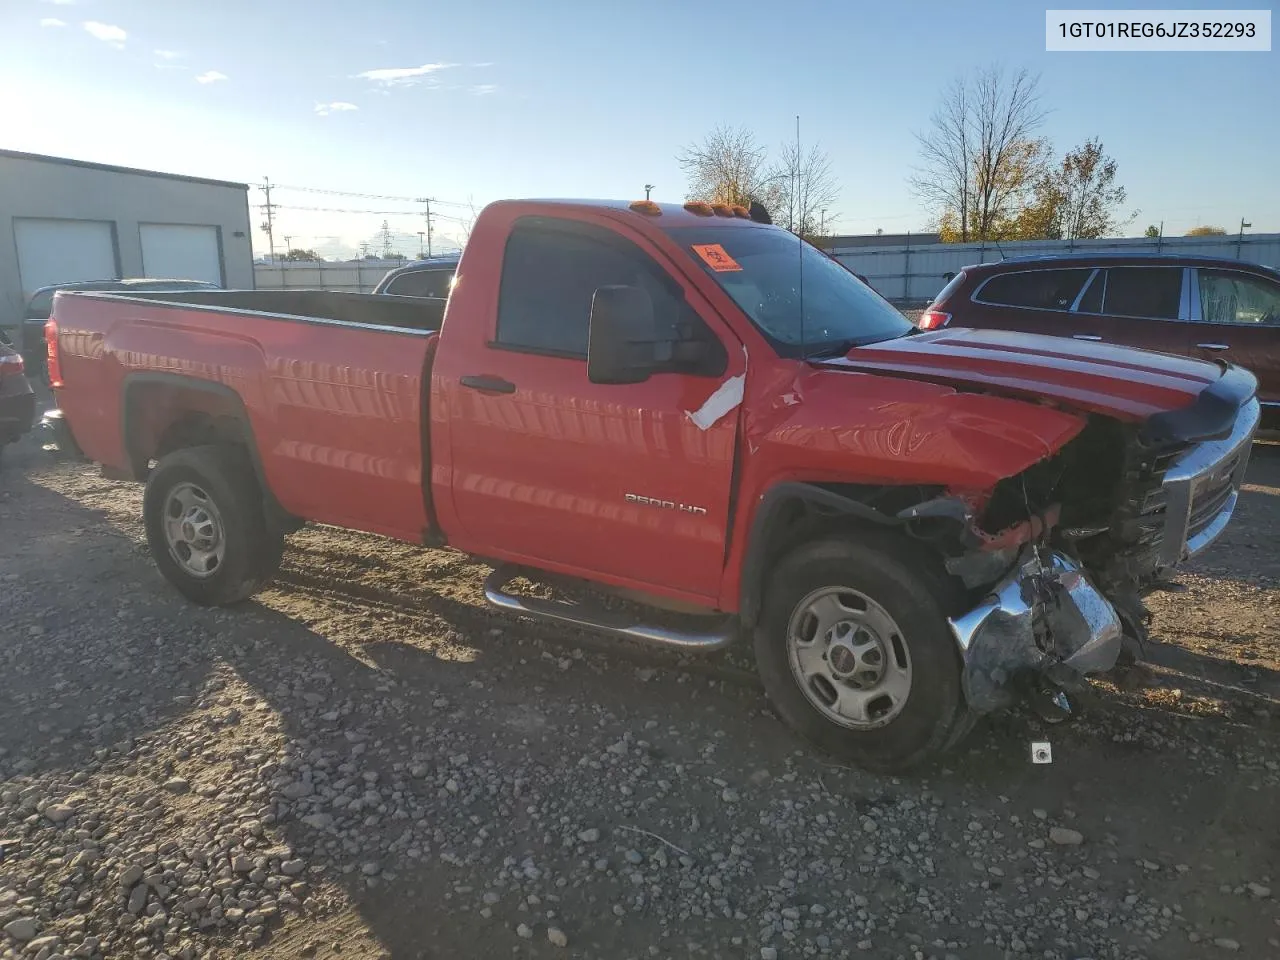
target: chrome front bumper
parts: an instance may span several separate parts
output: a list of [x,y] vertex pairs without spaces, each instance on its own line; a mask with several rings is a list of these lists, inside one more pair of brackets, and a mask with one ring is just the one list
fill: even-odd
[[1165,523],[1158,560],[1160,568],[1168,568],[1193,557],[1211,544],[1225,529],[1234,511],[1247,467],[1252,443],[1260,422],[1260,404],[1255,398],[1241,407],[1231,434],[1226,438],[1196,444],[1174,461],[1166,471],[1162,484],[1166,504]]
[[1054,552],[1048,562],[1042,562],[1031,548],[1026,550],[1012,572],[974,609],[949,621],[964,663],[962,681],[967,702],[977,712],[987,712],[1009,705],[1015,697],[1010,684],[1019,673],[1035,672],[1056,681],[1074,680],[1113,668],[1122,646],[1122,624],[1114,607],[1070,558]]

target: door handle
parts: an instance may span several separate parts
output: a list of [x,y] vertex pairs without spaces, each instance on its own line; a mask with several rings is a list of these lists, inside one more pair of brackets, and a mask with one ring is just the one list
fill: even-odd
[[1223,351],[1229,349],[1229,345],[1218,343],[1199,343],[1195,345],[1202,349],[1214,351]]
[[469,375],[461,377],[462,386],[488,393],[507,394],[513,394],[516,390],[515,384],[503,378],[483,375]]
[[1073,339],[1088,341],[1101,341],[1103,338],[1097,335],[1079,334],[1073,335]]

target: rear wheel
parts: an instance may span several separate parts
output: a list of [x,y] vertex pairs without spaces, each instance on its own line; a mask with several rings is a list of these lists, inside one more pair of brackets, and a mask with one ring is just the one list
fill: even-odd
[[785,557],[774,571],[755,634],[756,656],[764,686],[777,711],[789,725],[824,749],[872,770],[903,770],[942,752],[963,737],[972,723],[961,689],[961,664],[946,618],[946,598],[939,595],[937,578],[922,573],[909,548],[889,538],[869,535],[864,541],[827,540],[806,544]]
[[264,520],[261,491],[244,449],[230,445],[210,445],[182,449],[162,458],[148,478],[144,499],[144,517],[151,554],[162,573],[188,598],[203,605],[229,605],[242,601],[258,591],[276,572],[284,545],[281,533]]

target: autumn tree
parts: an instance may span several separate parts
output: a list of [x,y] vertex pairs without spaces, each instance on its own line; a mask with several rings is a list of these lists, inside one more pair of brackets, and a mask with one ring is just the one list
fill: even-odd
[[1226,234],[1226,230],[1222,227],[1207,225],[1202,226],[1197,226],[1187,231],[1185,235],[1191,237],[1218,236],[1222,236]]
[[1036,186],[1034,206],[1045,212],[1047,230],[1039,236],[1063,239],[1092,239],[1115,233],[1137,216],[1137,210],[1121,220],[1120,209],[1127,198],[1124,187],[1116,183],[1117,165],[1115,160],[1104,153],[1100,139],[1094,138],[1066,153],[1058,165],[1044,174]]
[[677,155],[677,159],[688,180],[688,199],[748,206],[754,198],[776,213],[780,192],[767,165],[767,152],[751,132],[743,128],[719,126],[702,140],[687,146]]
[[819,236],[825,229],[825,221],[834,217],[834,209],[828,218],[823,212],[833,206],[839,194],[837,182],[832,172],[829,157],[817,144],[805,151],[797,144],[783,145],[780,160],[770,171],[766,179],[767,189],[776,193],[774,222],[795,233],[808,237]]
[[1039,96],[1039,80],[1024,69],[1008,75],[1001,67],[990,67],[953,81],[931,118],[930,130],[917,135],[922,164],[910,180],[917,196],[936,211],[943,234],[950,222],[959,241],[1002,238],[998,235],[1015,230],[1017,214],[1029,192],[1040,179],[1048,159],[1047,143],[1033,136],[1045,116]]

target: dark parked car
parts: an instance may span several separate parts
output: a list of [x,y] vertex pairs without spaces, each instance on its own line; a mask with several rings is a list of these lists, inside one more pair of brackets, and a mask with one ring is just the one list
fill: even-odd
[[449,294],[459,261],[459,255],[416,261],[388,272],[374,289],[372,293],[439,299],[446,299]]
[[945,287],[917,322],[923,330],[945,326],[1007,329],[1133,346],[1160,352],[1210,359],[1224,359],[1250,369],[1257,376],[1265,426],[1280,428],[1280,270],[1230,259],[1160,255],[1092,255],[1016,258],[963,268]]
[[21,348],[30,375],[43,375],[46,348],[44,334],[44,325],[51,313],[53,297],[59,291],[72,291],[171,292],[219,288],[217,284],[193,280],[137,278],[79,281],[74,281],[49,285],[36,289],[28,300],[23,316]]
[[22,355],[8,343],[7,337],[0,333],[0,447],[17,440],[31,428],[34,415],[36,399],[33,391],[24,373],[24,363]]

